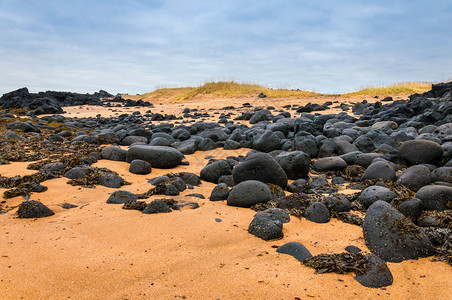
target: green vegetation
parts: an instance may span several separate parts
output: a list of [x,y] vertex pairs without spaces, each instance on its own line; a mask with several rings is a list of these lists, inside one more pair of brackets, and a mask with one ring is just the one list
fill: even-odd
[[197,87],[167,88],[161,88],[149,93],[135,96],[134,98],[141,99],[148,101],[156,101],[163,100],[173,102],[179,102],[187,100],[196,99],[207,97],[218,98],[256,98],[260,93],[264,93],[268,98],[295,98],[326,97],[349,97],[390,96],[405,96],[417,93],[421,93],[427,91],[431,88],[431,83],[425,82],[414,82],[402,83],[381,87],[372,87],[349,93],[343,94],[322,94],[310,91],[283,89],[273,89],[254,84],[242,83],[238,83],[234,81],[220,81],[216,82],[208,82],[201,86]]

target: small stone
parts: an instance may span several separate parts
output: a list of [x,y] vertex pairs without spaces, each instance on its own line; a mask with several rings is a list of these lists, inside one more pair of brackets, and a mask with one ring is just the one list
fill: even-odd
[[307,258],[312,257],[312,255],[306,247],[300,243],[296,242],[289,242],[277,248],[276,252],[278,253],[291,255],[292,256],[296,259],[301,262]]

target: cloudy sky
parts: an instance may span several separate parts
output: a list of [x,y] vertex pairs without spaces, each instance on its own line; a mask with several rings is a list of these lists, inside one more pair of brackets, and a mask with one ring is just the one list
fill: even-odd
[[354,90],[363,87],[406,81],[444,81],[452,78],[452,0],[363,0],[359,1],[337,0],[298,1],[280,0],[259,1],[249,0],[175,0],[159,1],[127,0],[66,1],[54,0],[0,0],[0,94],[25,86],[34,92],[44,90],[67,90],[81,92],[92,92],[104,89],[112,93],[144,93],[160,87],[191,86],[214,80],[231,80],[260,84],[271,87],[310,89],[319,92],[335,93]]

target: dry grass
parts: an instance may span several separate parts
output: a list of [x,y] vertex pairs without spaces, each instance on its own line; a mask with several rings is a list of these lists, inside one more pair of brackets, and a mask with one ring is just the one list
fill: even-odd
[[149,93],[135,96],[124,96],[127,98],[142,99],[148,101],[167,101],[175,103],[187,100],[197,99],[209,97],[214,98],[256,98],[260,93],[264,93],[268,98],[299,98],[322,97],[364,97],[377,96],[381,97],[392,96],[407,96],[416,93],[421,93],[427,91],[431,88],[431,83],[425,82],[414,82],[402,83],[381,87],[375,87],[367,88],[354,92],[343,94],[322,94],[310,91],[282,89],[273,89],[254,84],[242,83],[238,83],[234,81],[220,81],[216,82],[208,82],[201,86],[197,87],[167,88],[161,88]]
[[355,92],[343,94],[343,96],[376,96],[374,95],[383,96],[391,96],[406,95],[410,95],[416,93],[422,93],[427,91],[431,89],[432,82],[407,82],[403,83],[399,83],[387,86],[379,87],[371,87],[359,90]]

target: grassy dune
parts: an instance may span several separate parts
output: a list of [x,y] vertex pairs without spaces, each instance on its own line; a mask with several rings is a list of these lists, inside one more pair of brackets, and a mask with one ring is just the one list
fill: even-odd
[[344,96],[376,96],[374,95],[383,96],[410,95],[416,93],[422,93],[427,91],[431,89],[432,83],[430,82],[408,82],[404,83],[399,83],[391,85],[380,87],[374,87],[362,89],[358,91],[350,93],[344,94]]
[[149,101],[159,101],[163,100],[171,102],[179,102],[187,100],[203,98],[209,97],[214,98],[256,98],[261,92],[272,98],[298,98],[321,97],[364,97],[377,96],[381,97],[392,96],[405,96],[417,93],[421,93],[427,91],[431,88],[431,83],[425,82],[414,82],[402,83],[381,87],[374,87],[362,89],[354,92],[343,94],[322,94],[310,91],[282,89],[273,89],[254,84],[239,83],[232,81],[221,81],[217,82],[208,82],[201,86],[197,87],[169,88],[161,88],[149,93],[135,96],[133,98],[141,99]]

